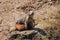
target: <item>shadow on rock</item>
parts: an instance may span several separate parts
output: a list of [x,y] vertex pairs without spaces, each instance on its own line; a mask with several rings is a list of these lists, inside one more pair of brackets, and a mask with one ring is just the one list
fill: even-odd
[[28,40],[26,39],[32,40],[32,38],[38,33],[34,31],[35,32],[33,32],[29,34],[18,34],[20,33],[16,34],[12,34],[9,39],[10,40],[14,40],[19,39],[17,40],[23,39],[21,40],[25,39]]
[[9,40],[13,40],[17,38],[19,38],[17,37],[21,35],[19,34],[16,34],[12,35],[9,39]]
[[[33,32],[30,33],[28,32],[30,32],[29,29],[27,33],[29,33],[29,34],[27,34],[23,32],[25,34],[17,33],[10,35],[9,40],[14,40],[19,39],[17,40],[23,39],[21,40],[25,39],[28,40],[26,39],[32,40],[35,36],[35,35],[39,33],[39,35],[42,34],[40,35],[46,36],[46,34],[44,30],[39,28],[34,28],[30,30]],[[32,31],[33,29],[35,31]]]
[[34,28],[32,29],[38,32],[44,36],[46,35],[45,31],[42,29],[38,28]]

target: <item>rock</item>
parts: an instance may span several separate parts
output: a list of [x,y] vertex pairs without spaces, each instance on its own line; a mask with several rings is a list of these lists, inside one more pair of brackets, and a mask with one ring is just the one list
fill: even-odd
[[14,39],[20,39],[18,38],[23,39],[32,39],[32,37],[33,37],[39,32],[37,32],[33,30],[27,30],[25,31],[20,31],[22,32],[16,31],[11,33],[9,37],[9,40]]
[[20,39],[25,40],[23,39],[30,40],[37,40],[38,39],[39,40],[47,37],[45,37],[46,35],[45,31],[39,28],[35,28],[31,30],[18,31],[14,31],[10,33],[8,40],[19,40]]

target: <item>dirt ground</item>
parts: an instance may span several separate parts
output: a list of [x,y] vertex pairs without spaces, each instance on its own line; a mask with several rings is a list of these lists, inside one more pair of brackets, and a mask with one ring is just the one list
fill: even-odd
[[[0,0],[0,40],[60,40],[60,0]],[[29,36],[26,37],[26,36],[22,38],[19,38],[20,36],[19,36],[18,37],[16,36],[16,38],[12,37],[13,39],[11,39],[11,37],[12,35],[11,34],[15,35],[13,33],[15,33],[15,32],[9,33],[10,27],[13,27],[17,19],[22,16],[25,16],[29,12],[29,10],[31,10],[34,11],[34,19],[38,24],[34,27],[38,29],[34,29],[34,31],[37,30],[37,33],[35,34],[35,32],[34,33],[32,33],[33,32],[32,30],[28,30],[26,31],[24,30],[25,32],[23,32],[21,31],[22,33],[19,34],[19,35],[21,34],[24,33],[23,35],[25,34],[25,32],[27,32],[27,35],[29,35]],[[29,34],[30,31],[31,33]],[[34,36],[32,36],[33,34]],[[40,32],[38,33],[38,32]],[[31,31],[32,31],[32,32]],[[30,35],[31,34],[31,35]],[[10,38],[9,37],[10,37]]]

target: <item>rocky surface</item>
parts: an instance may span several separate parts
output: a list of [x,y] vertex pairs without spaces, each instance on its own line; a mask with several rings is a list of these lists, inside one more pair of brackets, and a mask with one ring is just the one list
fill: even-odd
[[[0,40],[60,40],[60,0],[0,0]],[[15,22],[19,17],[24,16],[30,11],[28,10],[33,10],[35,14],[34,13],[34,18],[37,23],[38,23],[35,27],[34,29],[30,30],[18,31],[14,31],[10,33],[9,31],[11,26],[12,27],[13,27],[15,23]]]

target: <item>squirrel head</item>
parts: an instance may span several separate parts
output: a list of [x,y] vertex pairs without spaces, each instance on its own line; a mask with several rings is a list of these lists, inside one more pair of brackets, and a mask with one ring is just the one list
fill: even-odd
[[34,14],[34,11],[31,11],[28,13],[28,17],[33,18]]
[[31,16],[35,15],[34,14],[33,10],[32,12],[31,10],[28,15]]

